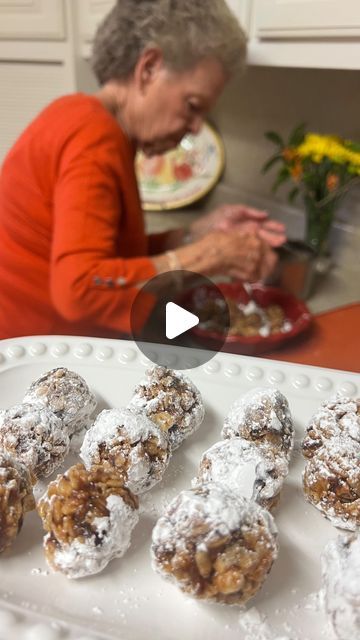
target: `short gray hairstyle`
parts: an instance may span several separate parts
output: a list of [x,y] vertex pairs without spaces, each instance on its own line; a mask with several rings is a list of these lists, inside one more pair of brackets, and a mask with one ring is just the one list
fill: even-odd
[[112,79],[126,79],[131,75],[142,52],[156,45],[161,49],[166,65],[173,70],[182,71],[193,67],[203,58],[212,57],[218,60],[222,66],[226,75],[231,76],[244,67],[246,52],[246,37],[236,18],[224,0],[119,0],[100,25],[96,34],[93,48],[92,65],[95,74],[101,86]]

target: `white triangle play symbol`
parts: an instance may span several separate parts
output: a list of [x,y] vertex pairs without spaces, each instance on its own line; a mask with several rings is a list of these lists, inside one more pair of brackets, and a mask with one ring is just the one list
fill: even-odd
[[192,328],[199,323],[199,318],[195,315],[189,312],[175,303],[170,302],[166,304],[166,338],[171,340]]

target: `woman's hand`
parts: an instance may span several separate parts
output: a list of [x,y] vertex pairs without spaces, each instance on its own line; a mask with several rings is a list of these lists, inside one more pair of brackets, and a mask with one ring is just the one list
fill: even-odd
[[[271,247],[256,233],[243,232],[236,228],[231,233],[220,231],[213,231],[205,235],[199,240],[190,244],[180,247],[174,252],[179,265],[178,268],[206,275],[223,275],[246,281],[254,282],[266,278],[271,272],[276,264],[277,256]],[[172,269],[167,254],[152,257],[158,273],[163,273]]]
[[201,242],[204,252],[214,261],[211,270],[214,274],[222,274],[227,275],[236,279],[252,282],[264,279],[272,272],[277,260],[276,254],[270,246],[256,233],[243,232],[238,229],[234,229],[232,233],[222,232],[211,232],[204,237]]
[[286,241],[285,226],[281,223],[277,221],[269,219],[267,212],[240,204],[238,205],[224,205],[205,215],[193,222],[190,226],[190,235],[193,240],[199,239],[208,233],[217,230],[227,232],[231,232],[235,230],[251,234],[258,233],[259,237],[261,238],[272,247],[276,247],[280,246]]

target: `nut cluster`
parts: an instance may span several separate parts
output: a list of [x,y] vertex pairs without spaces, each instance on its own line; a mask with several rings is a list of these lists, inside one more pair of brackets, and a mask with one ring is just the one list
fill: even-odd
[[134,509],[138,509],[138,500],[129,490],[124,487],[123,480],[116,470],[110,466],[98,465],[87,471],[82,463],[72,466],[65,474],[58,476],[56,480],[50,483],[46,495],[38,502],[38,511],[43,523],[45,530],[51,534],[51,542],[49,546],[55,549],[58,545],[67,544],[76,539],[83,544],[87,538],[97,534],[97,529],[93,520],[110,515],[106,502],[108,497],[112,495],[120,496],[128,506]]
[[23,464],[8,453],[4,452],[0,454],[0,553],[13,543],[22,526],[24,514],[29,511],[35,508],[35,503],[32,488],[34,479]]
[[356,530],[360,525],[360,399],[352,400],[338,394],[334,399],[323,403],[310,422],[302,446],[303,455],[308,459],[303,475],[303,487],[305,495],[309,502],[317,508],[336,526],[350,530]]

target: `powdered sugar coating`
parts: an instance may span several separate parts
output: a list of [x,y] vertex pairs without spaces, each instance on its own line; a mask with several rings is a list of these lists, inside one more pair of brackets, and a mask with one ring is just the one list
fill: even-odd
[[281,452],[289,457],[293,446],[294,436],[293,423],[287,399],[279,390],[269,387],[258,387],[251,390],[234,402],[224,423],[222,438],[240,437],[255,443],[266,453],[270,451],[274,453]]
[[232,494],[219,484],[207,483],[188,491],[182,491],[169,505],[154,527],[152,538],[152,556],[154,569],[164,577],[177,583],[182,590],[198,598],[227,603],[243,603],[260,588],[277,554],[277,531],[272,515],[258,505],[240,496]]
[[326,610],[330,618],[335,633],[338,640],[354,640],[360,636],[360,534],[340,535],[337,540],[331,541],[326,547],[322,556],[322,562],[323,584]]
[[15,405],[4,412],[0,422],[0,446],[23,462],[28,469],[38,478],[49,475],[62,464],[69,449],[69,436],[63,425],[62,421],[48,408],[37,404],[24,404]]
[[335,526],[353,531],[360,526],[360,444],[349,436],[341,434],[326,441],[326,446],[322,446],[307,462],[303,475],[303,485],[305,494],[310,503],[320,510]]
[[288,462],[286,456],[281,454],[265,456],[262,450],[250,441],[239,438],[230,438],[216,443],[203,454],[197,478],[193,482],[193,486],[203,483],[210,482],[223,485],[232,493],[254,500],[263,507],[270,508],[276,503],[285,478],[288,473]]
[[183,440],[196,431],[202,422],[205,414],[205,408],[199,391],[189,378],[180,372],[171,370],[160,366],[155,366],[147,372],[147,377],[136,387],[134,396],[127,407],[145,411],[147,416],[162,430],[168,432],[170,443],[173,450],[177,448]]
[[135,494],[139,494],[149,489],[162,479],[170,459],[170,446],[167,433],[159,430],[149,418],[143,413],[123,409],[103,410],[98,416],[94,424],[86,433],[80,454],[87,468],[94,464],[99,464],[106,461],[113,465],[126,475],[125,485]]
[[326,445],[329,439],[339,436],[342,434],[351,438],[360,444],[360,398],[356,399],[352,399],[337,393],[336,396],[323,402],[311,419],[302,446],[304,456],[310,458],[321,446]]
[[[77,538],[70,543],[59,547],[55,552],[53,558],[53,563],[55,567],[69,578],[75,579],[84,577],[98,573],[103,570],[112,559],[122,557],[130,545],[131,533],[138,521],[138,513],[128,505],[124,501],[119,495],[111,495],[105,500],[109,515],[93,519],[92,533],[82,540]],[[44,548],[46,549],[51,539],[51,534],[47,534],[44,538]]]
[[75,372],[71,371],[64,367],[60,367],[47,372],[31,384],[26,393],[23,402],[38,403],[47,407],[55,413],[63,422],[68,431],[70,437],[82,429],[88,427],[91,421],[91,416],[97,404],[96,399],[83,378]]

